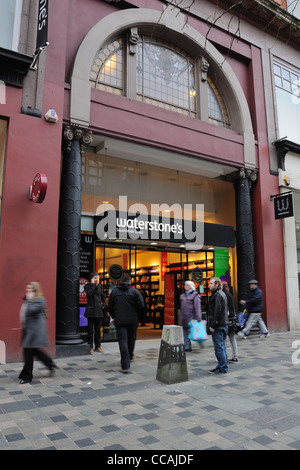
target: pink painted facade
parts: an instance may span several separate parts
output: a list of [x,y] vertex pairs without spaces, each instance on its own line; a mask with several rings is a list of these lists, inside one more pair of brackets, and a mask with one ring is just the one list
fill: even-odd
[[[6,362],[21,360],[19,311],[26,283],[33,280],[41,281],[49,308],[49,351],[55,357],[57,246],[63,125],[70,124],[71,78],[75,59],[80,45],[92,27],[109,14],[119,11],[117,3],[91,0],[61,0],[51,2],[49,9],[49,45],[45,51],[45,74],[43,90],[42,119],[20,113],[23,89],[7,85],[6,104],[0,107],[0,118],[8,120],[8,126],[3,188],[0,242],[0,288],[1,292],[0,339],[6,343]],[[273,208],[268,196],[278,193],[278,178],[270,172],[269,144],[265,108],[264,85],[260,47],[243,40],[233,42],[231,56],[228,61],[239,82],[249,106],[255,141],[255,162],[259,177],[253,186],[252,199],[256,275],[265,294],[265,309],[263,315],[271,331],[282,331],[288,329],[285,284],[283,239],[281,222],[274,219]],[[91,94],[90,119],[89,128],[93,133],[173,152],[184,156],[239,168],[244,168],[244,138],[239,132],[212,125],[206,122],[103,91],[92,89]],[[34,204],[28,197],[28,191],[36,172],[44,172],[49,180],[45,201],[41,204]],[[225,30],[213,28],[208,38],[225,57],[226,44],[230,45],[230,38]],[[161,11],[163,1],[140,1],[120,2],[136,10],[142,8]],[[195,15],[191,15],[188,21],[192,28],[203,35],[208,31],[208,24]],[[57,123],[46,122],[43,116],[49,108],[54,108],[59,118]]]

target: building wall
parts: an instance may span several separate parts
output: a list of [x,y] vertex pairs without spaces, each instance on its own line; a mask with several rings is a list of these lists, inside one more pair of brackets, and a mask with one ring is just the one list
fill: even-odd
[[[7,105],[2,105],[2,115],[9,118],[4,179],[1,227],[1,251],[0,274],[1,306],[1,328],[0,339],[5,341],[7,350],[7,360],[14,361],[22,358],[22,352],[20,348],[21,335],[19,313],[27,282],[36,281],[41,282],[48,305],[50,317],[48,321],[51,354],[55,353],[56,266],[57,252],[57,219],[59,196],[60,166],[60,128],[50,124],[44,120],[25,115],[20,113],[22,91],[7,87]],[[48,180],[48,187],[45,200],[42,204],[35,204],[28,199],[29,189],[34,177],[37,172],[46,173]],[[49,100],[45,97],[44,104],[44,112],[49,108]],[[59,111],[61,104],[55,103],[51,101]]]
[[[55,355],[56,275],[57,269],[57,231],[60,183],[61,151],[63,124],[70,122],[70,82],[78,49],[91,28],[107,15],[118,10],[117,3],[89,0],[62,0],[50,3],[49,14],[49,45],[43,56],[45,63],[42,103],[42,117],[49,108],[55,108],[59,118],[56,124],[48,123],[44,119],[21,114],[22,89],[7,87],[6,105],[1,105],[0,117],[9,118],[9,122],[5,169],[0,242],[0,277],[1,313],[0,339],[5,341],[7,348],[7,362],[21,360],[19,311],[26,283],[32,280],[40,281],[44,289],[48,304],[50,317],[48,321],[51,354]],[[270,141],[273,137],[275,127],[273,113],[269,50],[275,41],[265,33],[241,21],[241,37],[231,45],[231,38],[227,33],[228,22],[210,30],[209,41],[226,57],[226,46],[231,47],[231,55],[227,61],[242,89],[249,108],[255,137],[255,165],[259,171],[258,181],[253,184],[253,216],[256,270],[256,275],[265,294],[265,310],[263,314],[271,330],[287,330],[287,308],[286,304],[282,223],[274,220],[273,207],[268,195],[278,193],[278,177],[270,173],[270,160],[274,161]],[[122,97],[118,98],[107,93],[92,90],[91,99],[90,127],[93,132],[155,146],[161,149],[175,150],[185,155],[244,167],[243,136],[236,132],[223,129]],[[47,173],[48,187],[45,201],[41,204],[35,204],[28,199],[28,188],[37,172]],[[204,36],[210,27],[202,19],[216,8],[211,3],[200,1],[195,14],[189,18],[189,24]],[[158,0],[129,2],[135,7],[161,10],[162,2]],[[290,51],[288,46],[278,41],[274,47],[277,55],[287,55]],[[294,50],[290,55],[296,57]]]
[[[6,361],[10,362],[22,360],[21,335],[21,327],[19,319],[19,313],[27,282],[34,281],[41,282],[48,306],[49,314],[48,324],[49,340],[48,352],[55,356],[56,298],[57,236],[60,178],[62,121],[64,74],[60,77],[60,60],[64,61],[64,54],[60,55],[57,50],[50,49],[41,53],[39,68],[35,71],[30,70],[25,78],[23,88],[6,85],[6,102],[0,106],[0,117],[8,120],[7,142],[5,159],[0,239],[0,294],[1,298],[0,321],[0,340],[5,342],[6,350]],[[23,7],[20,50],[33,58],[34,42],[31,28],[36,28],[37,2],[25,1]],[[29,188],[36,173],[45,173],[49,182],[45,199],[42,204],[35,204],[29,200]],[[55,108],[60,119],[58,123],[54,124],[45,121],[43,117],[49,108]],[[21,105],[36,107],[41,111],[42,118],[34,117],[21,112]],[[66,43],[58,32],[54,32],[50,20],[49,29],[50,43],[53,31],[60,44]],[[47,63],[47,71],[43,84],[41,80],[45,73],[44,66],[46,55],[52,64]]]

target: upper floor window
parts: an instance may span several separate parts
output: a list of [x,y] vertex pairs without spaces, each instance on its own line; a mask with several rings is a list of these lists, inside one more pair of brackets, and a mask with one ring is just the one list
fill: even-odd
[[2,0],[1,3],[0,28],[0,47],[7,49],[18,51],[20,28],[22,9],[22,0]]
[[195,114],[195,91],[194,64],[191,58],[182,51],[177,48],[171,47],[168,43],[160,41],[147,37],[143,37],[138,40],[137,49],[136,80],[136,85],[137,98],[143,101],[175,111],[179,108],[181,112],[191,115]]
[[122,94],[124,85],[124,60],[123,56],[124,54],[123,39],[119,38],[101,49],[98,53],[94,63],[90,72],[90,81],[93,87],[117,94]]
[[116,94],[122,95],[176,112],[205,120],[217,125],[230,128],[229,116],[221,94],[207,73],[209,65],[203,57],[194,58],[178,47],[173,45],[166,41],[157,38],[136,34],[135,36],[131,35],[127,38],[123,37],[116,38],[103,46],[98,50],[90,71],[90,82],[92,87]]
[[279,133],[278,138],[285,138],[296,143],[300,144],[300,136],[299,132],[300,126],[300,71],[278,61],[274,61],[273,68],[276,100],[277,112],[277,118]]

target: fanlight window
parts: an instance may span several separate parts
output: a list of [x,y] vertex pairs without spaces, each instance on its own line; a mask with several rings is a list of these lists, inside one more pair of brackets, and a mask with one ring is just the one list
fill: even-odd
[[107,45],[98,52],[90,72],[90,78],[91,86],[99,89],[121,95],[123,91],[124,83],[124,61],[123,54],[124,52],[123,39],[121,38]]
[[137,60],[136,73],[137,95],[140,100],[176,111],[179,109],[187,114],[195,114],[195,94],[190,92],[194,90],[194,65],[191,59],[180,50],[172,48],[165,43],[156,42],[149,38],[145,37],[137,43]]
[[208,114],[209,122],[225,127],[230,127],[229,123],[228,114],[224,103],[217,89],[210,79],[208,77],[208,85],[207,89],[208,93]]
[[[90,81],[91,87],[120,95],[128,96],[128,90],[132,84],[129,77],[135,77],[134,90],[134,99],[193,117],[198,117],[216,125],[230,128],[229,117],[222,96],[210,78],[205,76],[205,81],[200,76],[201,67],[198,62],[179,48],[165,41],[145,36],[140,36],[133,47],[122,37],[114,40],[103,46],[97,53],[90,71]],[[203,108],[205,111],[209,115],[204,115]],[[127,53],[129,47],[131,54]],[[202,107],[206,101],[207,105]]]

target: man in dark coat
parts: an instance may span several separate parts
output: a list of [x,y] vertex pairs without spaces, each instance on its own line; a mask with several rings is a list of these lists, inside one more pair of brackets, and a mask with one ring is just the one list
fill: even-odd
[[91,282],[85,285],[84,288],[87,298],[87,304],[84,316],[88,319],[87,336],[87,341],[90,347],[90,354],[93,354],[93,343],[95,343],[95,350],[98,352],[103,352],[103,349],[101,347],[101,328],[104,314],[103,311],[106,305],[105,296],[99,283],[99,277],[98,273],[92,272],[90,278],[91,276]]
[[130,368],[130,361],[135,358],[134,351],[136,337],[136,333],[139,321],[139,317],[143,314],[145,307],[143,298],[139,291],[131,286],[131,278],[129,274],[124,273],[120,281],[120,284],[113,289],[109,298],[109,314],[114,320],[118,339],[121,358],[121,372],[128,372]]
[[264,322],[261,317],[261,313],[263,309],[263,294],[261,290],[258,286],[258,281],[254,279],[249,281],[250,292],[247,300],[241,300],[240,302],[246,309],[249,316],[247,322],[246,327],[237,334],[245,340],[253,327],[254,327],[257,323],[262,333],[261,337],[265,338],[270,336],[269,332]]
[[208,331],[212,336],[214,346],[215,354],[218,364],[215,369],[210,370],[209,373],[212,374],[222,373],[224,374],[228,372],[228,362],[226,346],[226,337],[228,332],[227,325],[227,312],[228,310],[226,294],[221,290],[221,283],[220,279],[216,277],[212,277],[209,282],[209,289],[211,290],[212,294],[209,301],[208,316]]

